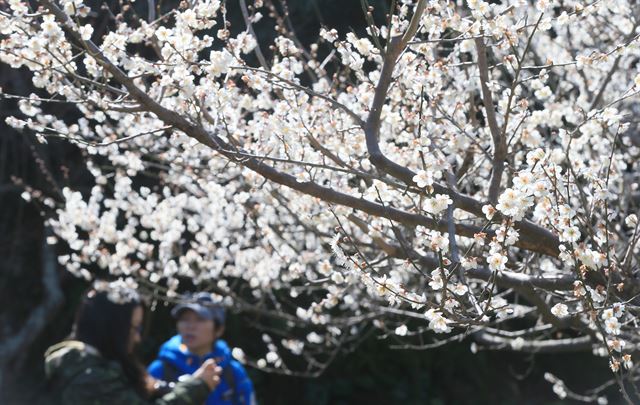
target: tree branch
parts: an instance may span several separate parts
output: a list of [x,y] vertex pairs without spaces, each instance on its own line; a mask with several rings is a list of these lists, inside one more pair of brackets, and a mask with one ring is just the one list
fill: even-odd
[[586,336],[574,338],[560,339],[536,340],[521,340],[517,346],[512,345],[513,339],[493,335],[485,331],[479,331],[471,335],[477,342],[483,344],[488,345],[490,349],[505,349],[524,352],[535,353],[555,353],[578,352],[591,350],[593,343],[590,337]]
[[497,122],[492,93],[488,86],[489,79],[488,72],[488,66],[484,39],[480,38],[475,39],[478,56],[478,65],[483,102],[488,125],[492,138],[494,147],[493,168],[488,194],[488,199],[493,205],[497,204],[498,195],[500,191],[500,187],[507,151],[506,137],[501,132]]

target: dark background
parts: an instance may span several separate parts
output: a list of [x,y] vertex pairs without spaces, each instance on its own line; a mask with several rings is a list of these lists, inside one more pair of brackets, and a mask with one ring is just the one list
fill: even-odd
[[[391,350],[391,342],[370,336],[354,352],[341,354],[321,377],[310,379],[286,376],[249,369],[261,404],[273,404],[549,404],[571,403],[558,400],[542,375],[548,371],[563,378],[569,387],[579,392],[596,386],[610,377],[606,359],[595,358],[589,353],[535,355],[507,352],[470,352],[470,342],[457,343],[428,351]],[[65,299],[46,319],[46,326],[28,337],[17,352],[3,353],[3,343],[19,331],[32,310],[43,300],[44,294],[41,277],[43,266],[52,260],[43,252],[44,218],[52,213],[38,202],[27,202],[20,197],[26,186],[40,191],[47,196],[59,200],[61,187],[67,186],[79,190],[89,190],[93,180],[84,167],[83,153],[71,144],[51,139],[48,145],[40,145],[33,135],[17,133],[3,123],[7,116],[20,115],[15,101],[0,98],[0,258],[0,358],[4,365],[0,375],[0,404],[34,404],[43,398],[43,353],[47,347],[68,335],[79,298],[87,285],[59,269],[59,283]],[[315,42],[321,24],[338,29],[343,37],[350,30],[362,35],[365,25],[360,0],[298,0],[288,2],[291,23],[302,43]],[[140,355],[145,362],[150,361],[161,343],[173,334],[173,322],[165,306],[159,305],[153,313],[147,315],[147,325]],[[230,315],[225,337],[231,346],[241,347],[248,353],[259,353],[263,346],[259,332],[248,327],[243,315]],[[30,94],[30,74],[25,70],[16,71],[0,64],[0,86],[8,93],[26,95]],[[273,37],[270,18],[266,18],[255,27],[261,43],[268,44]],[[245,29],[235,0],[227,2],[233,29]],[[388,5],[383,1],[371,1],[375,8],[374,19],[383,21]],[[55,112],[72,120],[76,112],[70,108]],[[268,45],[261,48],[268,55]]]

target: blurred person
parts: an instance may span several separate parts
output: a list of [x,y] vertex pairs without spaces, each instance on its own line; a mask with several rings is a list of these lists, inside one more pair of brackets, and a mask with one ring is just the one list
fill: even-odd
[[219,384],[221,370],[212,359],[193,369],[193,375],[183,379],[171,391],[160,397],[154,399],[154,381],[134,355],[134,349],[141,339],[144,310],[138,295],[134,290],[106,291],[98,291],[94,289],[86,294],[76,315],[71,339],[62,342],[50,347],[45,353],[45,370],[50,401],[55,404],[84,405],[121,404],[134,405],[151,404],[184,405],[202,404],[214,388]]
[[150,375],[157,379],[170,382],[179,381],[183,375],[190,374],[202,364],[210,359],[214,359],[222,369],[220,384],[211,393],[207,399],[206,405],[254,405],[256,402],[252,383],[242,365],[231,357],[231,352],[228,345],[221,337],[225,328],[225,309],[213,301],[211,295],[207,293],[198,293],[186,297],[182,302],[173,308],[171,314],[176,320],[178,334],[170,339],[161,346],[157,359],[152,362],[148,368]]

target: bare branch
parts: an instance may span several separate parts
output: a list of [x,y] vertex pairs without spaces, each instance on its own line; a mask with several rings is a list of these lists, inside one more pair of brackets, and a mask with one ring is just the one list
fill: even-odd
[[471,336],[479,343],[487,345],[489,349],[512,350],[533,353],[555,353],[578,352],[591,350],[593,343],[589,336],[561,339],[535,340],[521,340],[517,346],[512,345],[512,339],[493,335],[485,331],[478,331]]
[[495,108],[492,93],[488,86],[489,81],[487,57],[484,39],[476,37],[475,41],[478,57],[478,65],[483,102],[488,125],[492,138],[494,147],[493,166],[493,171],[490,182],[488,193],[488,199],[493,205],[497,204],[498,197],[507,152],[507,147],[506,136],[501,132],[497,122]]

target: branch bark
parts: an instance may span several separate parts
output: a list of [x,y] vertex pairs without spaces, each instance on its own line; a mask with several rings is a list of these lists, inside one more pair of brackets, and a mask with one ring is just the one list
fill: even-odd
[[497,122],[496,113],[492,93],[488,85],[489,80],[488,69],[488,65],[486,53],[486,46],[483,38],[476,38],[475,43],[478,55],[478,65],[483,102],[488,125],[492,138],[494,149],[493,164],[493,171],[491,176],[488,194],[489,201],[495,206],[497,203],[504,166],[507,153],[507,148],[506,137],[501,132]]
[[[239,2],[244,20],[248,31],[250,35],[257,39],[248,11],[246,3],[246,0],[240,0]],[[260,44],[257,44],[254,50],[254,52],[261,66],[266,70],[268,70],[268,65],[266,59],[263,54],[260,48]]]

